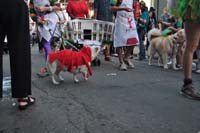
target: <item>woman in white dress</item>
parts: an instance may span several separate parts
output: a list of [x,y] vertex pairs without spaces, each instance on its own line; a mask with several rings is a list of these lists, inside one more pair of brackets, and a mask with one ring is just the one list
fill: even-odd
[[[118,56],[120,65],[120,70],[125,71],[127,70],[127,66],[130,68],[134,68],[134,66],[132,62],[130,60],[130,55],[133,50],[134,46],[138,45],[139,41],[138,37],[137,30],[134,17],[133,10],[134,4],[133,0],[111,0],[111,10],[114,12],[116,12],[115,29],[114,34],[114,47],[118,48],[117,49]],[[127,47],[126,48],[124,56],[122,55],[123,47]]]

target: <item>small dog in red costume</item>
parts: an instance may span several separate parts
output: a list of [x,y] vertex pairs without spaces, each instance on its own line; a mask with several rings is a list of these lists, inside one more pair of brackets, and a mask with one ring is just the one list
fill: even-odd
[[[52,81],[54,84],[58,84],[60,83],[59,81],[62,81],[64,80],[61,75],[60,72],[66,70],[67,68],[67,71],[73,73],[73,79],[75,83],[78,83],[79,81],[78,77],[77,79],[77,74],[82,73],[84,77],[85,80],[88,80],[88,77],[92,75],[91,65],[91,61],[95,59],[100,51],[100,48],[93,46],[84,46],[79,52],[70,50],[68,49],[49,53],[47,61],[47,67],[49,72],[51,76]],[[58,78],[59,80],[58,82],[56,79]]]

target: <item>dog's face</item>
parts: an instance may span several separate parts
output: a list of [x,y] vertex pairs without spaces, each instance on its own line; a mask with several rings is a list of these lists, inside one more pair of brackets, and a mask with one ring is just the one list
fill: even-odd
[[93,61],[98,55],[101,49],[99,46],[94,46],[90,45],[92,46],[87,46],[90,47],[91,51],[91,60]]
[[173,35],[170,35],[166,37],[169,38],[173,43],[177,43],[177,37],[174,33]]
[[185,33],[184,29],[182,29],[180,30],[174,34],[174,38],[175,38],[177,43],[183,43],[185,40]]

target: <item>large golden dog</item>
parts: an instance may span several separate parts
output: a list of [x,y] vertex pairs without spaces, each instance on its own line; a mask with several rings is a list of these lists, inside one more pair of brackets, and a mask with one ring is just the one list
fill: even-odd
[[185,40],[185,33],[183,29],[175,33],[176,34],[168,35],[167,37],[163,37],[161,31],[157,29],[153,29],[149,31],[148,36],[148,40],[150,41],[149,54],[149,65],[151,65],[152,59],[156,52],[157,54],[158,52],[159,57],[158,61],[158,65],[161,66],[161,62],[162,62],[164,69],[168,69],[168,65],[167,65],[169,57],[172,61],[172,68],[175,70],[177,70],[176,66],[176,62],[177,44],[179,42],[183,42],[181,41]]

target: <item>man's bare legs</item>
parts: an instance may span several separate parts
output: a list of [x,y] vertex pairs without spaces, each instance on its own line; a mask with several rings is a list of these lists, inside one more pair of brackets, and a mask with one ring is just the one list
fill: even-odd
[[190,98],[196,99],[200,100],[200,95],[199,93],[195,91],[195,89],[192,84],[192,65],[193,55],[198,45],[198,44],[200,37],[200,25],[192,22],[187,22],[185,23],[186,41],[186,46],[183,59],[183,66],[184,78],[184,82],[183,89],[182,87],[181,93]]
[[122,64],[123,62],[123,56],[122,51],[123,53],[123,47],[117,47],[116,50],[118,55],[119,63]]
[[192,79],[192,65],[193,55],[198,45],[200,37],[200,26],[199,24],[195,24],[191,22],[187,22],[185,23],[186,39],[186,46],[183,59],[184,76],[184,78],[191,79]]

